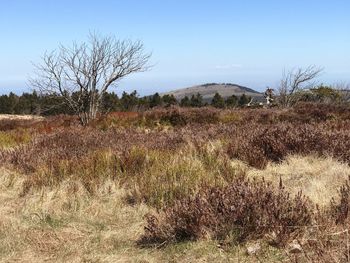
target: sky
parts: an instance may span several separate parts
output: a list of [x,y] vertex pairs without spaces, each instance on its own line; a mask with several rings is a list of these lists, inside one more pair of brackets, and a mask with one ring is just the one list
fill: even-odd
[[326,84],[343,83],[350,83],[350,1],[346,0],[284,0],[244,0],[127,0],[74,0],[0,0],[0,93],[31,91],[28,79],[34,76],[34,64],[40,62],[45,51],[55,50],[60,44],[68,46],[74,42],[86,42],[89,32],[97,32],[102,35],[112,35],[119,39],[142,40],[147,51],[152,52],[151,63],[154,67],[147,72],[134,74],[123,79],[115,89],[119,93],[124,90],[128,91],[137,90],[141,96],[205,83],[235,83],[262,91],[268,86],[276,87],[284,70],[311,65],[315,65],[325,68],[318,81]]

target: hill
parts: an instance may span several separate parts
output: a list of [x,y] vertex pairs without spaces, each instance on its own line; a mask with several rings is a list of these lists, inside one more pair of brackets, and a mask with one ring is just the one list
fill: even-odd
[[161,94],[162,95],[168,94],[170,95],[174,95],[176,99],[180,100],[181,99],[186,96],[190,97],[194,94],[200,93],[203,97],[204,100],[211,100],[217,91],[222,97],[226,98],[232,95],[239,96],[245,94],[259,100],[263,99],[263,94],[252,89],[242,86],[236,84],[224,83],[221,84],[217,83],[209,83],[207,84],[199,85],[181,89],[175,90]]

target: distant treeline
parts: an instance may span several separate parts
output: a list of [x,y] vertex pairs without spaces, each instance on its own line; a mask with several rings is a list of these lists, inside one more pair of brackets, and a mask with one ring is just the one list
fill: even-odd
[[[199,107],[211,105],[218,108],[233,107],[241,107],[249,103],[250,98],[244,94],[239,97],[233,95],[225,99],[220,94],[216,93],[210,103],[203,100],[203,98],[199,93],[190,97],[186,96],[179,101],[172,95],[165,95],[161,96],[159,93],[149,96],[140,97],[135,90],[131,93],[123,92],[121,96],[119,96],[113,92],[109,93],[108,92],[104,93],[102,103],[100,106],[100,112],[127,111],[142,111],[157,107],[167,107],[171,105],[178,105],[182,107]],[[46,115],[69,114],[74,114],[67,106],[63,97],[59,95],[39,95],[35,90],[31,93],[24,93],[21,95],[17,95],[11,92],[10,94],[0,96],[0,114],[27,114]]]

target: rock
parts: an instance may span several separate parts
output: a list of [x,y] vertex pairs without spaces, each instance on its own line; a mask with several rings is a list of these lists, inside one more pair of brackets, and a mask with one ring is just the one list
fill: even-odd
[[295,254],[300,253],[302,253],[302,248],[300,244],[299,245],[298,241],[294,240],[293,242],[288,245],[288,249],[289,253]]
[[249,255],[255,255],[261,250],[261,246],[259,242],[254,242],[256,243],[248,244],[246,247],[248,256]]

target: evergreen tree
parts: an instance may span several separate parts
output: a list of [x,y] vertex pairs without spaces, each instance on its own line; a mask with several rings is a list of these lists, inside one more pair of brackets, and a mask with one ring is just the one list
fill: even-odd
[[249,103],[250,99],[251,98],[249,98],[244,94],[242,94],[239,99],[238,104],[240,107],[244,106]]
[[201,94],[200,96],[200,93],[195,94],[197,95],[192,95],[190,101],[190,106],[195,107],[202,107],[203,105],[203,99]]
[[118,96],[118,95],[113,92],[111,93],[105,92],[103,95],[101,109],[102,112],[109,112],[118,111],[120,107],[120,102]]
[[225,106],[225,102],[222,96],[217,92],[216,92],[211,102],[211,104],[213,107],[220,108],[224,108]]
[[67,108],[66,102],[63,97],[57,94],[53,94],[49,95],[43,95],[39,96],[39,110],[38,110],[40,114],[48,116],[50,115],[65,114],[73,114],[73,113],[68,106]]
[[225,102],[226,106],[232,108],[237,106],[238,104],[238,100],[237,96],[233,95],[229,97],[228,97]]
[[24,93],[20,96],[17,96],[17,101],[15,105],[14,106],[14,111],[12,111],[16,114],[36,114],[40,113],[40,102],[37,94],[34,90],[33,93]]
[[180,104],[181,107],[190,107],[191,105],[190,100],[187,95],[186,97],[185,95],[185,97],[181,99]]
[[176,105],[177,103],[177,101],[173,94],[169,95],[167,94],[163,96],[162,99],[162,100],[165,105],[165,106]]
[[151,96],[150,100],[149,105],[151,108],[158,106],[161,106],[162,104],[162,99],[158,92],[156,93],[152,96]]
[[11,114],[15,114],[16,112],[15,110],[17,105],[19,101],[19,99],[17,95],[11,92],[10,93],[8,97],[8,112],[6,113]]
[[11,108],[10,110],[11,105],[9,104],[9,100],[7,95],[3,95],[1,96],[0,97],[0,113],[7,114],[11,113]]
[[138,110],[142,110],[142,111],[146,110],[150,108],[150,97],[148,96],[144,96],[146,97],[139,98],[138,101]]
[[138,105],[138,95],[136,91],[136,90],[129,94],[124,91],[120,100],[121,109],[124,111],[129,111],[136,110]]

